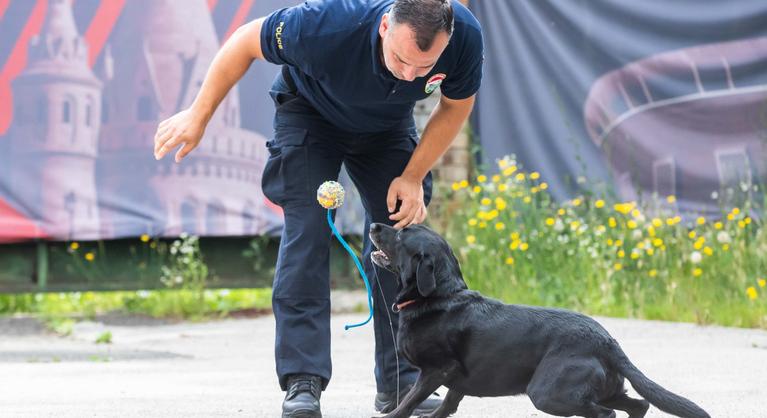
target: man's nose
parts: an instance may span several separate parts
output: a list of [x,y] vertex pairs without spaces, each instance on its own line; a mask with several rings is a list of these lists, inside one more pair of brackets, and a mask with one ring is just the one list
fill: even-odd
[[405,76],[406,81],[413,81],[416,77],[416,72],[417,72],[415,67],[407,67],[403,73],[404,78]]

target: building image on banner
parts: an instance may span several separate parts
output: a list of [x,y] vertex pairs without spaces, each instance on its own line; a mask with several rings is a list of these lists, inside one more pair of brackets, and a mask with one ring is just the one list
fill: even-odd
[[99,239],[142,235],[176,235],[182,232],[204,235],[249,235],[271,230],[281,223],[281,212],[261,194],[260,181],[265,158],[264,136],[241,128],[240,95],[235,85],[212,118],[200,146],[179,165],[168,159],[157,162],[152,155],[154,135],[158,122],[191,105],[212,60],[220,46],[206,1],[178,1],[133,0],[125,2],[96,64],[89,57],[89,45],[75,25],[71,0],[49,0],[38,34],[30,39],[25,65],[11,82],[13,116],[0,143],[0,199],[54,239]]
[[767,54],[767,38],[757,38],[688,48],[654,55],[628,64],[601,77],[594,83],[584,106],[584,117],[590,137],[603,152],[613,173],[617,190],[621,199],[630,200],[656,195],[662,198],[671,195],[676,196],[679,209],[685,212],[719,213],[718,197],[724,198],[726,203],[736,205],[753,196],[754,185],[763,184],[767,177]]

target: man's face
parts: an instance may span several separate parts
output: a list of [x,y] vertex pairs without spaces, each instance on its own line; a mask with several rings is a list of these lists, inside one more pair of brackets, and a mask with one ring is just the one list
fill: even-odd
[[434,66],[449,42],[449,35],[443,31],[437,34],[431,47],[428,51],[421,51],[416,42],[414,31],[407,24],[393,24],[389,19],[389,14],[385,13],[378,30],[382,40],[382,47],[384,63],[389,71],[399,80],[412,81],[416,78],[426,76]]

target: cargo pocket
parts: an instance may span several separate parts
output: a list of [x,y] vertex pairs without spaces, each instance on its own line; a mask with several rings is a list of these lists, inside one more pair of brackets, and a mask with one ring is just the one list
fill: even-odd
[[306,144],[307,130],[302,128],[282,127],[275,132],[274,139],[267,141],[266,146],[269,152],[269,156],[264,168],[262,179],[262,191],[269,200],[280,206],[284,206],[293,202],[303,201],[311,198],[309,191],[308,166],[308,152]]

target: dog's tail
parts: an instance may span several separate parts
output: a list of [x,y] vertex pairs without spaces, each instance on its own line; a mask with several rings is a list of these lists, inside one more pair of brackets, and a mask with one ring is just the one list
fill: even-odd
[[635,390],[650,403],[663,411],[676,416],[686,418],[710,418],[709,414],[693,402],[681,396],[675,394],[667,390],[645,376],[628,358],[617,343],[616,341],[612,346],[609,359],[613,366],[619,370],[623,376],[629,380]]

